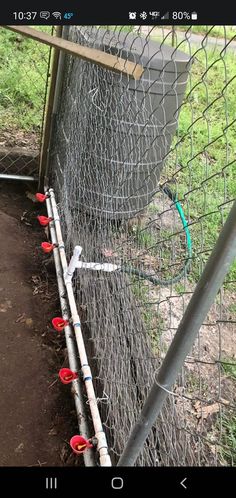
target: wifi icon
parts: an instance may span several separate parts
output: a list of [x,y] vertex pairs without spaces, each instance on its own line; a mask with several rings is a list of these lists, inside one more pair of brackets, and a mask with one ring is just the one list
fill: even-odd
[[53,12],[52,15],[53,16],[57,19],[61,19],[61,12]]

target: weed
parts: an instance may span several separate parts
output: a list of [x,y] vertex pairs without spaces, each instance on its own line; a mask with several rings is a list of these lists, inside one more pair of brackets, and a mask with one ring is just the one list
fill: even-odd
[[155,246],[156,242],[156,240],[150,231],[147,229],[140,228],[137,226],[134,231],[137,245],[141,248],[147,249],[153,246]]
[[228,305],[228,311],[233,314],[236,314],[236,303],[232,303]]
[[221,448],[221,452],[222,456],[227,463],[231,466],[236,466],[236,417],[232,412],[229,417],[229,413],[226,419],[224,415],[221,419],[222,441],[223,447]]
[[176,284],[175,285],[175,292],[180,295],[184,293],[185,293],[186,289],[184,284],[180,282]]
[[236,380],[236,364],[234,361],[234,360],[227,359],[227,360],[222,361],[221,365],[224,372],[226,374]]

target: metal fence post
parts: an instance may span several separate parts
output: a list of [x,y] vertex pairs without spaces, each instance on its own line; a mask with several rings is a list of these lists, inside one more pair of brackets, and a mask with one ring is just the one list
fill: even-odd
[[204,270],[180,323],[175,336],[172,342],[142,410],[139,418],[132,430],[126,447],[118,463],[118,466],[133,466],[155,421],[158,416],[170,390],[182,366],[187,355],[190,351],[199,330],[229,270],[232,263],[236,256],[236,201],[235,201]]
[[[48,97],[47,102],[47,107],[44,124],[42,138],[40,158],[39,175],[39,181],[38,186],[39,190],[43,190],[44,186],[46,172],[48,167],[49,153],[50,142],[52,123],[52,114],[55,94],[59,60],[60,53],[59,50],[54,49],[52,64],[51,69],[50,81],[50,85]],[[56,36],[61,37],[62,30],[61,26],[58,26],[56,32]]]

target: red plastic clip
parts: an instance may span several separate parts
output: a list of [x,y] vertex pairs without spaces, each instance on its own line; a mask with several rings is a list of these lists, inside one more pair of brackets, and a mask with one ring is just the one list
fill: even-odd
[[39,220],[40,225],[45,226],[47,226],[50,222],[51,220],[52,222],[53,218],[51,218],[43,216],[37,216],[38,222]]
[[56,317],[52,319],[52,324],[55,330],[59,332],[61,332],[64,328],[65,326],[69,324],[69,322],[60,317]]
[[70,445],[74,453],[79,454],[81,454],[85,452],[87,448],[92,448],[93,446],[90,442],[90,441],[85,439],[84,437],[79,435],[76,435],[72,437],[70,441]]
[[48,242],[42,242],[41,245],[41,247],[44,253],[48,253],[52,252],[55,247],[57,247],[56,245]]
[[42,203],[43,202],[50,196],[40,193],[36,193],[35,196],[37,201]]
[[75,372],[74,372],[68,368],[61,368],[59,372],[59,377],[62,383],[64,384],[68,384],[72,382],[72,380],[74,380],[78,378],[78,374]]

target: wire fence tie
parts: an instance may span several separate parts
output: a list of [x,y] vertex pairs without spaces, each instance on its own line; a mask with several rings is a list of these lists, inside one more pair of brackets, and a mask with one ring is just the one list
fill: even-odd
[[155,375],[155,382],[158,387],[169,394],[174,396],[177,397],[181,397],[183,396],[179,394],[169,390],[168,388],[163,385],[159,383],[156,377],[157,375],[158,377],[158,371],[160,370],[158,370]]
[[97,397],[95,401],[95,399],[88,399],[86,402],[86,404],[90,404],[92,402],[96,403],[96,404],[100,402],[100,403],[107,404],[110,400],[109,396],[104,392],[106,391],[103,391],[103,394],[101,398]]

